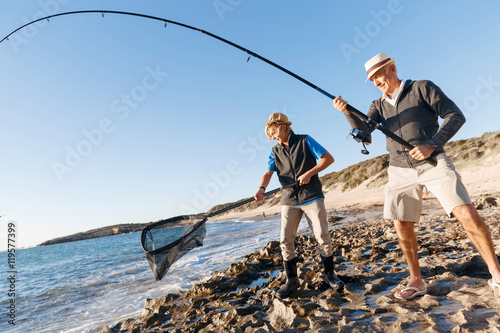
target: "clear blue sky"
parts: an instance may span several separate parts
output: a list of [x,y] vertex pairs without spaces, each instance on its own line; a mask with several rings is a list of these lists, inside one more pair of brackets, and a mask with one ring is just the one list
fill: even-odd
[[[1,242],[5,245],[6,221],[15,221],[18,226],[18,246],[32,246],[49,239],[112,224],[155,221],[185,213],[205,212],[214,205],[254,196],[273,144],[263,137],[263,127],[272,112],[283,112],[289,115],[296,133],[308,133],[331,152],[337,161],[321,174],[340,170],[359,161],[385,153],[385,140],[382,134],[375,134],[369,157],[360,154],[361,146],[347,137],[350,128],[342,115],[333,110],[329,99],[295,79],[255,58],[248,61],[245,53],[195,31],[140,18],[114,15],[85,14],[51,19],[22,30],[0,45],[0,83],[1,143],[0,184]],[[364,113],[380,92],[370,83],[365,83],[364,62],[377,53],[385,52],[396,59],[401,79],[432,79],[463,109],[469,120],[453,139],[463,139],[499,130],[498,108],[500,104],[499,21],[500,4],[496,1],[485,2],[478,6],[465,1],[444,2],[428,1],[250,1],[246,0],[174,1],[93,1],[42,0],[38,1],[4,2],[0,5],[0,38],[35,18],[60,12],[93,9],[128,11],[157,16],[195,26],[221,36],[264,56],[310,81],[334,95],[341,95]],[[275,178],[269,188],[280,186]]]

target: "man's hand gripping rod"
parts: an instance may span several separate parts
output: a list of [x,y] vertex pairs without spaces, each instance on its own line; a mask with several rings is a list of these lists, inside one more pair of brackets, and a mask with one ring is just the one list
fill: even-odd
[[[392,132],[387,129],[360,111],[348,104],[347,104],[345,109],[353,114],[366,123],[370,129],[377,129],[384,133],[388,137],[392,139],[405,147],[410,150],[414,148],[414,146],[408,142]],[[336,97],[332,95],[318,87],[315,87],[318,91],[332,99],[333,101]],[[437,161],[433,158],[430,157],[424,160],[433,166],[437,166]]]

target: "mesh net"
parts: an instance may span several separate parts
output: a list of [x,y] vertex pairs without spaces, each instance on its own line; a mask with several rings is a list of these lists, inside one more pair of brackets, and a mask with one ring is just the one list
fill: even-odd
[[172,218],[154,223],[143,229],[141,236],[141,244],[154,275],[155,280],[161,280],[169,270],[172,264],[194,248],[203,245],[203,240],[206,234],[206,228],[205,224],[207,217],[203,215],[186,215]]

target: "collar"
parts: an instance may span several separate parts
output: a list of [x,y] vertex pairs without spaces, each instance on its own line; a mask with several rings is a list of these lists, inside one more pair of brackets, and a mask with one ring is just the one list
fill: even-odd
[[395,90],[392,95],[392,98],[391,98],[385,94],[384,93],[381,99],[382,101],[386,101],[390,103],[391,105],[395,106],[396,102],[404,87],[406,82],[405,80],[401,80],[401,83],[399,87],[395,89]]

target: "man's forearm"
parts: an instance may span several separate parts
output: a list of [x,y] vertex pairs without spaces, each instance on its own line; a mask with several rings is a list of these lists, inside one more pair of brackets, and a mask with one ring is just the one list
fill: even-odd
[[434,148],[438,149],[451,139],[458,131],[466,121],[465,117],[459,109],[458,112],[455,112],[444,119],[443,123],[437,132],[427,143]]

